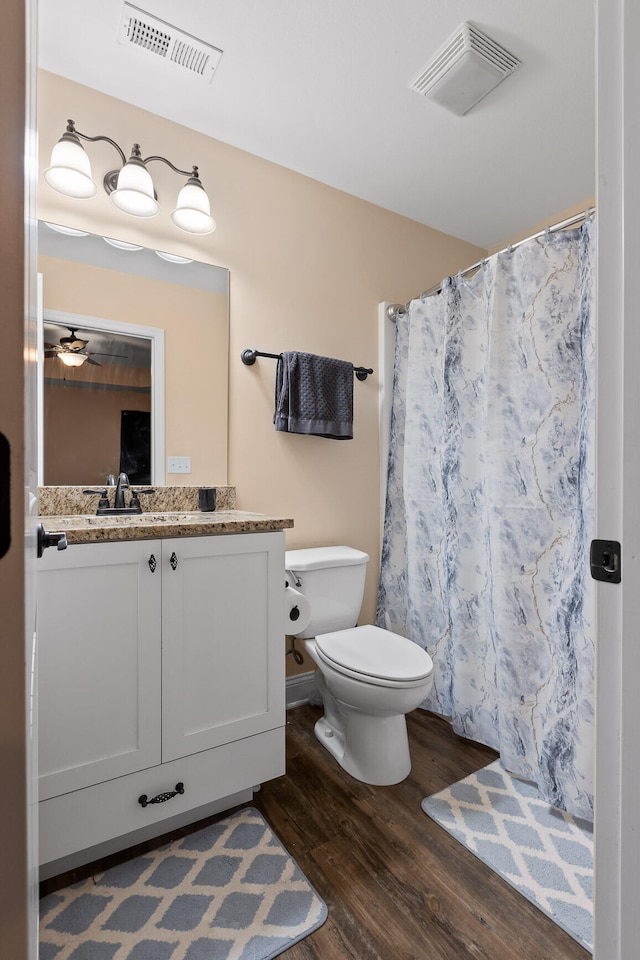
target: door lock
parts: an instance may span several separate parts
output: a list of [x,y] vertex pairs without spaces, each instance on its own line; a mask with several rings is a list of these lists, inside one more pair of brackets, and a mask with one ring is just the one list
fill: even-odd
[[621,583],[621,546],[618,541],[600,540],[593,540],[591,544],[590,557],[590,569],[592,578],[597,580],[614,583]]

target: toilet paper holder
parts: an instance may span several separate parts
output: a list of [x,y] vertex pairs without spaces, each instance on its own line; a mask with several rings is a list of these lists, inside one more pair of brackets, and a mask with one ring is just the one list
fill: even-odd
[[296,649],[295,642],[295,637],[291,636],[290,639],[290,644],[289,648],[286,652],[286,656],[292,655],[294,660],[298,665],[302,665],[304,662],[304,658],[301,652]]

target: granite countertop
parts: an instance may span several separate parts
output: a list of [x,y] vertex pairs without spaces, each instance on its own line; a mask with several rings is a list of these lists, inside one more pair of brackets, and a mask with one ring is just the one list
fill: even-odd
[[66,531],[68,544],[75,544],[175,537],[209,536],[223,534],[273,531],[294,527],[291,519],[232,509],[209,512],[185,511],[150,512],[134,515],[106,516],[88,515],[52,515],[45,518],[44,523],[49,532]]

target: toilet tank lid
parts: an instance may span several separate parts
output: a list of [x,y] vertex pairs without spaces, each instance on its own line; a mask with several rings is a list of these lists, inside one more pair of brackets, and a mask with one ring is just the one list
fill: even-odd
[[368,563],[369,555],[364,552],[348,546],[327,546],[285,551],[285,569],[300,572],[318,569],[363,564]]

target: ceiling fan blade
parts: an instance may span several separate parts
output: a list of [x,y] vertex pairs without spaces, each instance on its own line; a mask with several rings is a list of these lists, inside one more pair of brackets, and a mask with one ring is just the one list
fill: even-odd
[[58,357],[60,352],[54,349],[44,350],[44,355],[45,359],[54,358]]
[[103,364],[101,364],[97,361],[93,360],[91,357],[87,356],[86,362],[90,364],[101,366]]
[[91,356],[97,356],[110,357],[128,359],[127,355],[121,355],[117,354],[107,353],[96,351],[92,351]]
[[44,346],[45,350],[46,349],[58,351],[62,348],[57,344],[47,343],[45,341]]

